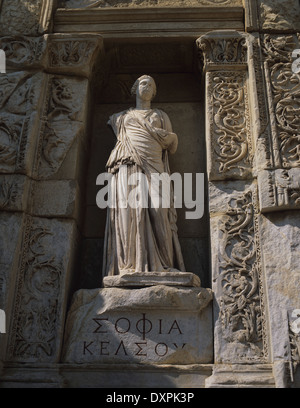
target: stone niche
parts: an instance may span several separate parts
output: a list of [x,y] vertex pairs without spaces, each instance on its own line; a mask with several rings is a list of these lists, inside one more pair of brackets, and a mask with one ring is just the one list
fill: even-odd
[[[106,42],[105,64],[99,65],[94,75],[93,110],[93,119],[87,182],[85,213],[81,254],[81,277],[68,314],[62,358],[62,364],[92,366],[102,375],[99,366],[114,367],[119,376],[125,363],[127,371],[135,365],[135,374],[144,367],[137,384],[142,384],[143,376],[153,383],[157,377],[146,370],[150,366],[163,370],[168,365],[168,376],[173,374],[173,370],[186,370],[178,375],[178,386],[184,386],[185,376],[189,367],[193,368],[188,386],[199,386],[199,378],[205,378],[210,375],[209,365],[213,363],[212,290],[204,288],[209,286],[209,229],[206,207],[203,216],[200,220],[189,220],[185,218],[186,208],[177,209],[179,237],[187,272],[172,278],[152,273],[145,274],[142,278],[128,275],[114,278],[106,277],[102,283],[102,258],[106,216],[106,211],[96,207],[96,195],[100,188],[96,183],[97,176],[105,170],[105,164],[117,140],[106,123],[110,115],[134,106],[135,101],[130,92],[134,81],[141,75],[147,73],[155,79],[157,86],[157,96],[151,105],[163,110],[169,115],[173,128],[179,139],[179,146],[175,155],[170,157],[170,173],[206,173],[204,117],[204,96],[201,73],[197,61],[197,53],[194,41],[159,41],[150,40],[141,42]],[[78,379],[71,368],[65,375],[72,386],[76,386]],[[123,386],[128,380],[121,379],[117,384],[114,379],[112,384]],[[170,379],[162,377],[164,385],[171,384]],[[90,384],[95,384],[96,379],[92,375]],[[198,377],[198,382],[193,382],[193,374]]]
[[[135,101],[130,92],[134,82],[140,75],[147,73],[155,79],[158,90],[153,106],[164,110],[170,118],[174,130],[179,140],[177,153],[169,155],[171,173],[180,173],[182,177],[184,173],[201,173],[206,174],[206,159],[204,105],[204,87],[201,83],[201,75],[198,69],[194,40],[165,41],[143,40],[143,42],[107,42],[105,64],[100,66],[95,75],[92,134],[90,150],[91,152],[86,181],[87,186],[84,229],[82,247],[82,270],[79,288],[97,288],[101,284],[102,250],[106,216],[106,210],[99,209],[96,205],[96,196],[101,187],[96,185],[96,179],[99,174],[105,172],[105,165],[111,151],[115,145],[116,139],[111,129],[107,124],[108,119],[111,114],[122,111],[134,105]],[[187,208],[177,208],[177,223],[179,236],[187,271],[194,273],[201,279],[202,287],[208,287],[210,282],[209,269],[209,231],[207,206],[201,219],[192,220],[186,219]],[[196,181],[194,180],[194,195]],[[205,190],[207,185],[205,180]]]

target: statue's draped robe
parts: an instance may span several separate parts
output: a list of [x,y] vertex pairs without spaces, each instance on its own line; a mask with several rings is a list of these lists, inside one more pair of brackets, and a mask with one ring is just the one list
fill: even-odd
[[[171,204],[170,208],[150,208],[142,208],[136,204],[135,208],[129,205],[125,209],[130,192],[140,192],[136,184],[125,188],[127,181],[131,175],[143,173],[147,178],[149,188],[151,192],[151,173],[170,173],[168,161],[168,149],[172,150],[177,143],[177,138],[174,142],[174,136],[168,116],[162,110],[145,110],[130,109],[111,116],[109,122],[117,137],[117,143],[111,154],[107,163],[107,170],[113,174],[111,183],[112,195],[116,204],[113,208],[108,208],[105,234],[103,272],[104,276],[108,276],[136,272],[142,272],[185,271],[184,264],[178,239],[176,221],[176,213],[172,188],[169,199]],[[161,195],[161,189],[155,192]]]

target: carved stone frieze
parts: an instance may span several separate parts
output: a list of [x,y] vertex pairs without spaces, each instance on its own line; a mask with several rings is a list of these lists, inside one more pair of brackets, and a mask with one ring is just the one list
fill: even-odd
[[0,99],[0,172],[5,173],[25,173],[30,174],[32,163],[32,149],[28,149],[35,141],[36,134],[38,130],[38,114],[42,93],[44,76],[40,73],[32,75],[25,72],[19,72],[13,74],[1,75],[0,82],[1,86]]
[[63,7],[72,9],[79,8],[95,8],[112,7],[116,8],[133,7],[174,7],[213,6],[242,6],[242,0],[97,0],[59,0],[59,7]]
[[20,175],[9,175],[0,175],[0,210],[11,211],[19,211],[26,210],[27,201],[29,189],[29,181],[26,176]]
[[266,34],[263,39],[263,49],[265,60],[265,71],[268,97],[269,111],[271,121],[272,141],[272,152],[274,159],[274,166],[278,168],[283,168],[287,169],[300,166],[300,79],[297,73],[293,72],[292,65],[293,61],[292,56],[294,50],[300,47],[299,42],[296,35],[272,35]]
[[210,72],[207,77],[208,97],[208,119],[210,134],[209,140],[211,155],[209,166],[209,174],[210,180],[237,177],[247,178],[251,174],[252,154],[252,147],[249,127],[250,125],[249,120],[248,95],[246,77],[245,73],[231,72]]
[[47,41],[46,41],[45,37],[38,37],[16,36],[7,36],[0,39],[0,48],[4,50],[6,55],[7,66],[7,70],[13,69],[17,69],[32,68],[42,67],[45,59],[45,54]]
[[218,260],[214,267],[216,271],[213,278],[213,287],[216,297],[219,311],[217,317],[216,331],[217,353],[216,359],[220,362],[234,362],[238,363],[253,362],[262,362],[266,360],[268,352],[266,333],[264,298],[262,278],[262,272],[261,253],[258,226],[258,210],[256,192],[254,187],[250,187],[243,192],[232,192],[227,197],[227,207],[223,202],[224,215],[212,220],[214,228],[219,229],[217,241],[218,249],[216,249]]
[[86,119],[88,80],[77,78],[70,78],[55,76],[49,76],[48,81],[48,90],[42,118],[42,137],[40,137],[37,156],[36,160],[35,171],[39,178],[48,178],[54,175],[59,169],[63,162],[75,139],[83,133]]
[[[72,261],[72,250],[76,237],[73,223],[69,221],[62,221],[34,218],[27,216],[23,242],[21,259],[16,286],[16,295],[13,316],[13,324],[10,336],[8,354],[12,360],[25,361],[56,361],[58,357],[64,319],[66,296],[68,292],[68,280],[70,265]],[[59,242],[56,240],[60,236]]]
[[290,353],[290,357],[291,361],[292,369],[290,373],[293,381],[293,375],[300,363],[300,309],[294,309],[288,311],[288,329],[289,333]]
[[261,30],[278,32],[281,31],[295,31],[300,29],[300,20],[299,22],[300,9],[299,0],[258,0],[258,9],[260,22],[260,26]]
[[16,35],[35,36],[46,32],[49,28],[51,20],[51,15],[55,4],[55,0],[3,0],[1,8],[0,21],[0,34],[5,35]]
[[260,171],[258,175],[258,181],[260,204],[260,208],[262,212],[283,210],[288,209],[300,209],[300,168],[293,168],[291,169],[281,169]]

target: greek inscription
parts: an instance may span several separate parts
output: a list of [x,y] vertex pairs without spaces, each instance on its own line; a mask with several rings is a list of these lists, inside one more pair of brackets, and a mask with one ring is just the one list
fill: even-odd
[[144,348],[140,346],[142,345],[146,345],[147,347],[147,342],[142,342],[144,343],[135,343],[138,347],[139,349],[137,353],[134,355],[139,356],[147,356],[147,353],[143,354],[140,353],[145,350],[143,349]]
[[[175,349],[179,348],[177,344],[175,343],[172,344],[177,348]],[[180,348],[183,349],[185,347],[186,343],[183,343],[182,347]]]
[[[136,327],[138,332],[143,335],[143,340],[145,340],[145,335],[149,333],[152,329],[152,324],[150,320],[145,317],[147,315],[143,314],[143,318],[137,322]],[[146,326],[148,323],[148,327],[146,329]],[[142,331],[140,328],[142,325]]]
[[153,355],[162,358],[171,353],[184,349],[188,344],[178,340],[178,335],[182,339],[184,332],[182,324],[178,319],[156,318],[150,317],[150,314],[142,313],[135,318],[124,316],[112,318],[107,316],[93,318],[91,328],[90,334],[96,336],[82,343],[82,354],[87,357],[96,356],[108,356],[129,357],[133,355],[145,359]]
[[90,355],[94,355],[93,354],[89,349],[90,346],[94,343],[93,341],[88,344],[86,343],[88,342],[84,341],[83,352],[84,355],[86,355],[86,352],[87,350]]
[[107,331],[100,331],[100,330],[103,325],[103,324],[99,322],[104,320],[107,321],[108,321],[108,318],[95,318],[92,320],[96,322],[98,326],[93,333],[107,333]]
[[100,346],[100,355],[104,355],[109,356],[109,352],[108,352],[106,344],[107,345],[108,345],[111,343],[106,341],[101,341]]
[[[131,325],[129,319],[125,318],[122,317],[117,320],[115,324],[115,329],[118,333],[123,334],[129,332]],[[124,329],[120,323],[120,321],[126,321],[128,325],[126,329],[124,331]]]
[[176,320],[175,320],[170,329],[168,333],[169,334],[170,334],[172,330],[178,330],[181,335],[182,333],[182,331],[181,331],[179,326]]
[[119,355],[118,354],[121,348],[123,349],[123,353],[127,356],[128,355],[126,351],[126,349],[124,345],[123,341],[121,341],[119,346],[115,354],[115,355]]
[[158,343],[155,347],[155,353],[160,357],[161,357],[165,356],[168,352],[168,346],[164,343]]

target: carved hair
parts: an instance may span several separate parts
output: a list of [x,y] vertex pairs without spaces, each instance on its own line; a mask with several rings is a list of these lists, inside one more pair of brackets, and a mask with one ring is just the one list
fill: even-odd
[[150,76],[148,75],[143,75],[136,80],[131,89],[131,93],[132,95],[136,95],[136,92],[139,85],[140,81],[144,79],[149,78],[151,79],[154,85],[154,88],[152,100],[156,95],[157,91],[155,80]]

